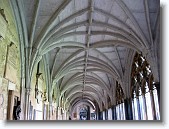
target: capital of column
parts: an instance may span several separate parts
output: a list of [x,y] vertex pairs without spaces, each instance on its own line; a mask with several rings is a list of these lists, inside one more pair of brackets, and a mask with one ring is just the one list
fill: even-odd
[[32,88],[25,88],[25,91],[27,95],[30,95],[31,89]]

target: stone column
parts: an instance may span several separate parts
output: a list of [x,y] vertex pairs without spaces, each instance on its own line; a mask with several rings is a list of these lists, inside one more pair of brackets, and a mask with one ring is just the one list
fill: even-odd
[[61,120],[66,120],[66,113],[64,109],[63,110],[62,118],[64,118]]
[[60,116],[61,112],[60,111],[60,107],[58,107],[57,110],[57,120],[60,120]]
[[100,120],[100,110],[97,106],[96,111],[96,116],[97,120]]
[[149,89],[151,90],[148,92],[150,92],[150,96],[152,108],[153,119],[155,120],[156,118],[155,107],[154,100],[153,89]]
[[[156,86],[154,83],[152,87],[150,90],[151,99],[152,101],[151,100],[152,108],[153,112],[154,120],[159,120],[160,119],[160,115],[159,110],[160,112],[160,106],[159,108],[160,104],[159,105],[160,100],[159,102],[160,96],[160,92],[159,94],[160,90],[159,85]],[[158,100],[158,102],[156,101],[156,97]],[[157,96],[156,95],[156,90],[157,92]],[[158,90],[157,88],[158,86]],[[158,99],[157,97],[158,96]]]
[[21,87],[20,92],[20,98],[21,104],[20,102],[21,106],[21,109],[20,120],[24,120],[25,118],[25,113],[24,115],[25,111],[24,112],[25,108],[25,90],[24,83],[25,85],[25,80],[23,77],[21,80],[20,86],[21,85],[20,89]]
[[53,103],[49,102],[49,111],[48,116],[49,114],[48,119],[51,120],[52,118],[52,104]]
[[62,120],[67,120],[67,112],[68,111],[64,110],[64,119]]
[[137,98],[137,102],[138,112],[138,117],[140,121],[141,119],[141,114],[140,103],[139,96],[135,97]]
[[146,93],[142,94],[143,98],[143,103],[145,111],[145,115],[146,119],[145,117],[146,121],[148,118],[147,114],[147,110],[146,101],[145,94]]
[[58,108],[56,106],[56,115],[55,119],[58,120]]
[[159,110],[160,108],[160,94],[161,96],[160,91],[160,84],[161,83],[157,82],[154,84],[157,90],[158,98],[159,106]]
[[109,108],[110,112],[108,112],[108,116],[109,120],[113,120],[113,112],[112,108]]
[[25,88],[25,104],[24,102],[25,107],[24,110],[25,108],[24,113],[24,117],[25,115],[24,120],[28,120],[29,114],[29,100],[31,88]]

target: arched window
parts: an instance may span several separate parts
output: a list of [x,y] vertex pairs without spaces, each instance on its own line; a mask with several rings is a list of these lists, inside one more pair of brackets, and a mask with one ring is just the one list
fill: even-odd
[[124,98],[124,94],[123,90],[121,86],[117,81],[116,83],[116,112],[117,120],[125,120],[125,113]]
[[153,75],[149,64],[144,57],[140,54],[136,53],[133,61],[131,75],[131,91],[132,103],[133,115],[133,119],[138,120],[155,120],[155,119],[159,120],[160,118],[159,108],[157,91],[154,83],[155,83],[153,79]]
[[107,96],[108,108],[106,116],[107,114],[106,118],[107,116],[107,120],[112,120],[112,114],[113,116],[112,111],[111,104],[111,100],[109,96]]

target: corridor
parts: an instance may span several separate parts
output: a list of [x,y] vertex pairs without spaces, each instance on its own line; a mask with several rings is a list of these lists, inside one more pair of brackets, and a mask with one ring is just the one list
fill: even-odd
[[160,120],[160,45],[160,0],[0,0],[0,120]]

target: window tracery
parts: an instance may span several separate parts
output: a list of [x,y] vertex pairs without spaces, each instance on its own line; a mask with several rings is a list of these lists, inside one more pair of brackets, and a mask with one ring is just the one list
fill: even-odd
[[131,75],[131,93],[132,101],[133,113],[134,117],[132,117],[136,120],[152,120],[157,119],[157,121],[160,117],[159,116],[159,109],[157,93],[155,93],[156,88],[154,80],[152,71],[150,66],[146,59],[141,55],[143,54],[136,53],[133,60]]
[[123,90],[121,86],[117,81],[116,83],[116,110],[117,120],[125,120],[125,113],[124,98],[124,94]]

